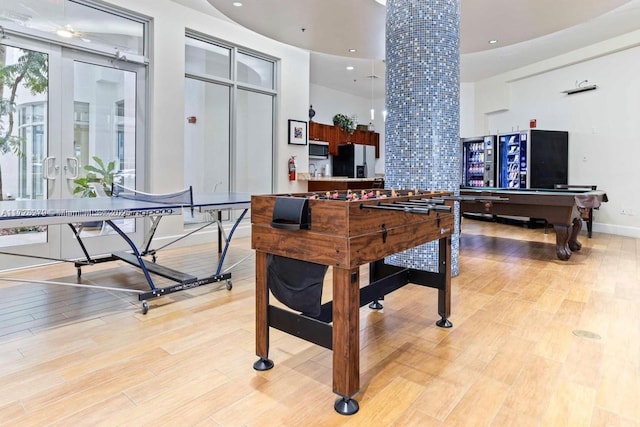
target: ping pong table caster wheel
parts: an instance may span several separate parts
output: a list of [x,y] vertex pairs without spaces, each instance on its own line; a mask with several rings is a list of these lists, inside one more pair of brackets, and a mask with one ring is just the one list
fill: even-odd
[[226,283],[226,288],[227,290],[231,290],[233,286],[232,287],[232,283],[231,280],[227,280]]
[[147,314],[149,307],[148,303],[145,299],[145,301],[142,301],[142,314],[145,315]]
[[78,267],[77,270],[77,279],[80,279],[81,278],[81,274],[82,274],[81,268]]
[[156,263],[157,259],[156,255],[153,255],[152,258],[152,262],[155,263]]

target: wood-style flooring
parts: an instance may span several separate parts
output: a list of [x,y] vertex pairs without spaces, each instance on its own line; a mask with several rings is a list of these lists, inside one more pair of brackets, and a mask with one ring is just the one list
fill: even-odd
[[[583,249],[566,262],[555,259],[555,232],[465,219],[461,237],[460,274],[452,280],[451,330],[438,328],[436,290],[409,285],[385,297],[383,310],[360,309],[361,390],[355,397],[361,406],[357,415],[341,416],[333,410],[330,351],[271,329],[271,357],[276,366],[268,372],[255,372],[254,309],[254,260],[252,256],[232,270],[233,289],[228,292],[223,284],[214,284],[152,300],[148,314],[143,316],[136,294],[0,280],[0,425],[15,426],[407,426],[600,426],[623,427],[640,426],[640,239],[597,233],[590,239],[582,232]],[[142,274],[125,264],[103,264],[83,269],[82,283],[146,290]],[[162,251],[157,262],[194,272],[212,272],[217,257],[214,244]],[[76,271],[70,263],[1,274],[10,277],[76,282]],[[252,254],[248,237],[233,242],[228,264]],[[330,274],[326,275],[324,300],[331,298]]]

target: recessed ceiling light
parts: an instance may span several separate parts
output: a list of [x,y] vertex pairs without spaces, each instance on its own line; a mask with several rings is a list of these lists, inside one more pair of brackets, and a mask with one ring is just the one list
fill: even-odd
[[491,44],[495,44],[499,41],[494,39],[493,40],[489,40],[488,43]]
[[237,1],[232,3],[234,5],[232,6],[239,7],[244,6],[242,5],[244,4],[238,1]]
[[357,52],[357,49],[352,48],[348,50],[350,53],[354,53]]
[[352,66],[347,66],[346,69],[350,71],[354,69],[354,67]]
[[386,0],[374,0],[378,3],[386,6]]

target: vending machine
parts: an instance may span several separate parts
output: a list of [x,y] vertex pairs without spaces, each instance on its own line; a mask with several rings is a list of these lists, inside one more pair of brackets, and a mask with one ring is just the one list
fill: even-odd
[[463,180],[462,185],[465,186],[479,187],[486,186],[491,187],[495,186],[496,148],[496,135],[491,135],[487,136],[470,138],[461,138],[463,155],[462,168],[463,166],[462,176]]
[[567,184],[568,178],[568,131],[551,131],[532,129],[498,135],[497,160],[497,187],[504,188],[553,188],[557,184]]

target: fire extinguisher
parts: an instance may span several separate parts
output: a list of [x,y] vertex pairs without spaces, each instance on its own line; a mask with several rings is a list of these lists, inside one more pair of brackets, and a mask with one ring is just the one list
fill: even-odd
[[296,169],[295,156],[292,156],[289,158],[288,165],[289,181],[295,181],[296,179]]

